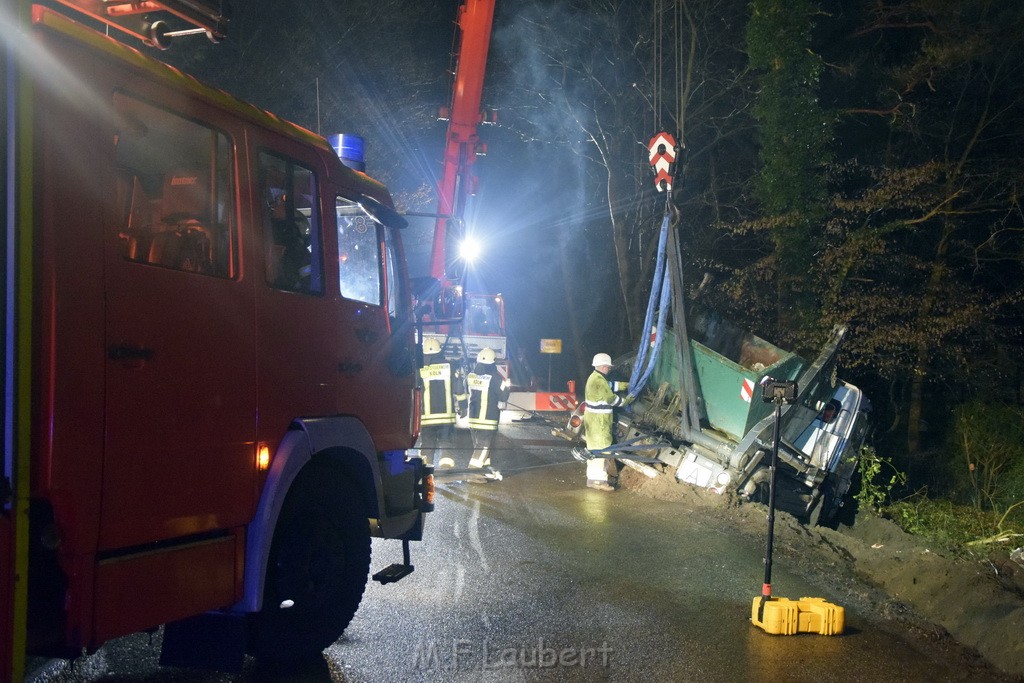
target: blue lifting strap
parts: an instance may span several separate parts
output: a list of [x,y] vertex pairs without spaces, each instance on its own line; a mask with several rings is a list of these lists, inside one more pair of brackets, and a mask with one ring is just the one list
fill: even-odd
[[[670,221],[670,213],[665,211],[660,231],[655,272],[645,317],[643,331],[629,384],[629,396],[636,396],[644,387],[653,370],[661,349],[671,292],[670,271],[666,268],[667,246]],[[648,332],[651,328],[657,301],[658,318],[653,349],[649,341]]]

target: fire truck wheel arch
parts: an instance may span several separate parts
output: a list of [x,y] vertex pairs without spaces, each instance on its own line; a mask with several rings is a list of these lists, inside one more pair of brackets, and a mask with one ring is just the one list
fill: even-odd
[[257,612],[261,610],[270,553],[276,526],[288,493],[296,479],[305,466],[315,459],[330,459],[343,472],[353,487],[361,491],[365,518],[376,518],[383,507],[380,488],[375,484],[381,480],[372,441],[362,424],[354,418],[318,418],[313,420],[299,420],[294,422],[277,449],[261,495],[256,514],[247,531],[243,599],[233,607],[237,612]]
[[330,458],[314,458],[296,477],[283,504],[275,531],[268,563],[262,611],[252,616],[249,649],[259,659],[270,661],[301,660],[314,656],[339,638],[359,607],[368,578],[370,561],[370,536],[363,502],[357,488]]

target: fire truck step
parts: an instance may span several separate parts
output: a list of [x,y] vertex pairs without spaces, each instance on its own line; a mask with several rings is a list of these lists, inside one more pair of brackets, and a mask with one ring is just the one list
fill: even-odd
[[374,574],[373,579],[384,585],[398,581],[410,574],[414,571],[414,565],[394,563]]
[[380,571],[374,574],[372,578],[383,585],[396,582],[400,580],[414,571],[414,567],[411,563],[410,556],[410,546],[408,540],[403,539],[402,543],[403,557],[403,562],[392,564]]

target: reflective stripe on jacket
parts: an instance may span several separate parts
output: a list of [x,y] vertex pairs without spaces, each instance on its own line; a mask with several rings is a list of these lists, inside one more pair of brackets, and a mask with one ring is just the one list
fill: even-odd
[[452,392],[452,373],[450,363],[437,363],[422,367],[420,371],[423,385],[421,420],[423,426],[451,424],[456,423],[456,417]]
[[584,436],[589,450],[596,450],[605,448],[613,444],[612,431],[614,420],[614,408],[623,405],[623,399],[615,394],[607,377],[595,369],[588,379],[585,387]]
[[497,430],[500,416],[499,402],[504,401],[507,397],[505,391],[501,389],[502,379],[493,365],[478,365],[466,378],[469,395],[468,422],[472,429]]

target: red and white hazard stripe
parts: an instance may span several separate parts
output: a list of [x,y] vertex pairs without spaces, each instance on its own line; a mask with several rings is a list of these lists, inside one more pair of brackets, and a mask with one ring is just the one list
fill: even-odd
[[578,402],[574,394],[566,392],[514,392],[509,395],[508,403],[510,407],[530,411],[562,411],[571,412],[577,407]]
[[752,380],[743,378],[740,394],[741,399],[748,403],[750,403],[752,399],[755,385]]

